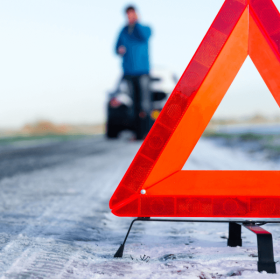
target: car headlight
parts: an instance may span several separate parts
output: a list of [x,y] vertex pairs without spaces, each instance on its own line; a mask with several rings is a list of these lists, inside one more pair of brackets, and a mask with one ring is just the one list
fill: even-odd
[[151,118],[154,120],[156,120],[160,113],[160,111],[158,110],[153,110],[151,113]]

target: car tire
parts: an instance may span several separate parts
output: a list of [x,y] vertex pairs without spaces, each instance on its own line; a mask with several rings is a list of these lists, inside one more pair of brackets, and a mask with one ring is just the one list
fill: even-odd
[[110,139],[115,138],[117,138],[120,131],[118,127],[118,126],[110,124],[111,123],[107,123],[106,137]]

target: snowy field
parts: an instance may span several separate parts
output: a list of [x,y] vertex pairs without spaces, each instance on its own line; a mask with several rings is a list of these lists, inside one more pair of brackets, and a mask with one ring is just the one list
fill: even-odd
[[[101,136],[57,143],[44,143],[31,146],[13,146],[0,149],[0,200],[0,278],[196,278],[200,279],[213,278],[280,278],[280,226],[274,224],[263,226],[273,234],[274,252],[278,274],[257,273],[257,252],[256,235],[242,228],[243,247],[229,248],[227,244],[228,224],[178,223],[136,223],[128,239],[122,260],[113,258],[127,231],[132,218],[119,218],[112,215],[108,207],[108,203],[111,196],[140,146],[140,142],[129,142],[124,139],[116,141],[107,141]],[[258,170],[280,169],[280,164],[265,160],[262,154],[248,154],[239,149],[220,146],[213,140],[201,139],[184,169],[237,170]]]

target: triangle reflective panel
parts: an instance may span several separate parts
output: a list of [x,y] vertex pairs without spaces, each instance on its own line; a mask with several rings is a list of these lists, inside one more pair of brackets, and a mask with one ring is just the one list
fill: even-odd
[[280,218],[280,171],[195,171],[181,170],[230,86],[246,58],[249,55],[262,77],[277,103],[280,104],[280,15],[272,0],[226,0],[188,66],[179,81],[158,118],[152,128],[112,197],[110,201],[111,212],[117,216],[144,217],[262,217]]

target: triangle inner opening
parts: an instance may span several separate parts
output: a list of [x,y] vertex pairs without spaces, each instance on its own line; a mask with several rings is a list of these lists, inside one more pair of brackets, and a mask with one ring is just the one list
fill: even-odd
[[[273,160],[275,153],[280,147],[280,114],[280,110],[276,102],[249,56],[248,56],[211,120],[202,138],[198,142],[185,165],[183,170],[275,170],[280,168]],[[279,147],[276,143],[279,142]]]

